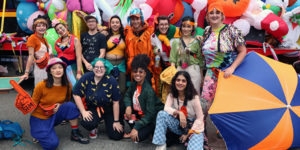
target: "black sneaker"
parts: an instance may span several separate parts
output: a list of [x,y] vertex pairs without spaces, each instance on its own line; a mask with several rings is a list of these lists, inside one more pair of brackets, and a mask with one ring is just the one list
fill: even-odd
[[80,132],[78,128],[77,130],[72,130],[71,135],[71,141],[76,141],[82,144],[88,144],[89,143],[89,139],[84,137],[83,136]]

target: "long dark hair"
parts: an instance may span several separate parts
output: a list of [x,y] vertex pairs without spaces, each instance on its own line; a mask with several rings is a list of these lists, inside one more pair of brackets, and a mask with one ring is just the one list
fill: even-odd
[[125,37],[124,35],[123,31],[124,33],[124,28],[122,24],[122,22],[119,16],[117,15],[115,15],[111,17],[109,21],[108,35],[107,35],[106,39],[109,40],[109,39],[113,34],[111,27],[111,20],[115,18],[117,18],[120,22],[121,27],[119,28],[119,32],[122,40],[123,39],[124,41]]
[[[185,16],[182,20],[181,22],[180,29],[180,36],[182,34],[182,30],[183,22],[187,21],[194,22],[195,22],[194,18],[193,18],[189,16]],[[195,26],[193,26],[192,32],[192,36],[195,31]]]
[[191,80],[191,78],[188,72],[184,71],[178,71],[172,79],[171,88],[171,93],[174,98],[178,98],[179,94],[175,84],[178,77],[180,75],[184,76],[187,82],[187,83],[186,87],[184,91],[185,97],[185,102],[187,102],[187,100],[191,100],[197,95],[197,91],[195,89]]
[[[47,69],[47,79],[45,80],[46,82],[46,87],[48,88],[52,88],[53,86],[54,80],[50,70],[51,70],[51,68],[53,65],[48,68],[50,69]],[[66,69],[64,65],[60,64],[63,66],[63,74],[61,82],[62,86],[66,86],[69,85],[69,81],[68,81],[66,73]]]

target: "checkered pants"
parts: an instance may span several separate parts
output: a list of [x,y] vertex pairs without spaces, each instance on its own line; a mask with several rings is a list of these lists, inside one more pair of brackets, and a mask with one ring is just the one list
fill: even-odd
[[[156,125],[156,126],[152,143],[156,145],[162,145],[166,143],[166,133],[168,128],[171,132],[172,132],[178,135],[182,135],[183,133],[181,129],[180,128],[180,124],[179,120],[175,118],[169,114],[165,111],[160,111],[157,116]],[[203,138],[203,133],[199,133],[201,134],[194,134],[190,136],[187,148],[187,150],[202,150],[203,148],[203,142],[204,136]]]

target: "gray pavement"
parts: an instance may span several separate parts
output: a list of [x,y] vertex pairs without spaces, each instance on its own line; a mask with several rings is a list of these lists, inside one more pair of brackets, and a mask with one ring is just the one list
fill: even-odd
[[[128,139],[123,139],[119,141],[114,141],[109,139],[105,134],[105,129],[104,124],[101,124],[99,129],[98,138],[94,140],[90,140],[90,144],[84,145],[74,142],[70,141],[70,134],[71,130],[68,124],[66,125],[58,125],[55,129],[60,140],[58,150],[80,150],[87,149],[91,150],[95,149],[114,150],[154,150],[155,146],[151,142],[151,138],[143,142],[136,144],[132,142]],[[7,93],[0,93],[0,120],[6,120],[6,119],[19,122],[22,127],[25,131],[22,139],[32,140],[30,133],[29,119],[30,115],[24,116],[20,111],[15,108],[14,103],[17,92],[12,90]],[[213,150],[222,150],[226,149],[224,142],[222,139],[217,138],[216,134],[216,130],[214,126],[208,118],[208,130],[209,144]],[[13,147],[14,142],[10,140],[0,140],[0,150],[38,150],[42,149],[39,144],[26,144],[26,146],[19,145],[15,147]],[[33,86],[33,80],[24,81],[21,85],[23,87],[30,93],[30,90]],[[170,150],[182,150],[185,148],[181,145],[174,145],[166,149]],[[81,130],[84,135],[88,135],[88,132],[81,128]]]

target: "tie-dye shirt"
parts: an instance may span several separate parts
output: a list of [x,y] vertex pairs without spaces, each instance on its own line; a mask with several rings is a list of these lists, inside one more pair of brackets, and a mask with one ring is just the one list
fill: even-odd
[[[214,31],[211,31],[210,26],[206,27],[204,34],[204,41],[205,41],[202,46],[202,51],[205,58],[207,68],[215,68],[224,69],[230,66],[233,62],[237,56],[238,53],[237,48],[238,46],[245,45],[245,41],[243,36],[242,36],[240,31],[238,29],[231,25],[226,25]],[[220,51],[218,48],[218,42],[220,42]],[[218,36],[220,36],[219,40]]]

